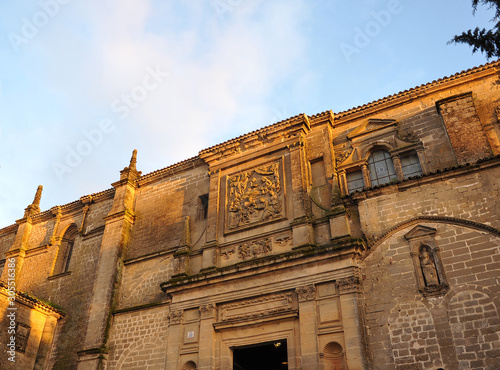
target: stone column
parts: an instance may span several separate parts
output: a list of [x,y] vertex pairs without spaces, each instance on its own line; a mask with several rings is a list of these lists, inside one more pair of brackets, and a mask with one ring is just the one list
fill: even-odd
[[371,185],[371,180],[370,175],[367,164],[362,164],[361,167],[363,177],[364,185],[365,183],[365,188],[369,188],[373,185]]
[[135,166],[137,151],[134,150],[130,165],[120,172],[120,181],[112,184],[115,189],[115,194],[112,208],[105,218],[105,227],[102,239],[89,310],[89,318],[85,338],[83,338],[83,350],[78,352],[79,360],[78,369],[98,369],[103,367],[106,359],[107,328],[111,319],[112,306],[115,296],[119,273],[123,265],[123,260],[126,254],[130,233],[134,220],[134,210],[136,185],[135,181],[140,175]]
[[357,370],[366,369],[365,361],[364,336],[364,323],[361,305],[359,297],[360,293],[360,281],[358,277],[354,276],[343,278],[336,281],[340,296],[341,311],[342,317],[342,322],[344,331],[346,359],[348,369]]
[[49,314],[46,318],[37,354],[36,359],[33,370],[42,370],[46,368],[50,355],[51,347],[57,323],[57,318],[54,314]]
[[209,199],[207,219],[206,243],[203,247],[202,264],[202,270],[213,270],[217,265],[217,257],[219,248],[218,243],[218,229],[219,207],[220,179],[220,169],[209,171],[210,181]]
[[170,310],[169,319],[169,324],[167,344],[167,369],[178,369],[179,363],[179,356],[180,346],[182,342],[183,336],[182,330],[183,316],[183,310]]
[[317,340],[317,334],[316,305],[315,301],[316,295],[315,287],[312,285],[308,286],[303,286],[296,289],[299,305],[299,322],[300,338],[301,370],[317,370],[319,367],[319,360]]
[[404,180],[404,176],[401,163],[400,157],[398,154],[394,154],[393,156],[392,154],[392,159],[394,166],[397,178],[400,181]]
[[345,196],[349,194],[349,191],[347,185],[346,175],[346,171],[345,170],[341,170],[338,172],[341,195],[344,196]]
[[201,316],[200,327],[199,352],[199,357],[198,370],[212,370],[215,366],[215,348],[216,340],[213,325],[216,319],[216,307],[214,303],[211,303],[200,306],[200,312]]
[[294,219],[291,224],[293,232],[293,248],[313,245],[314,241],[310,204],[306,204],[309,197],[307,193],[307,187],[309,183],[306,167],[307,164],[304,145],[304,140],[301,136],[298,141],[288,146],[290,153],[292,185],[292,207],[294,215]]

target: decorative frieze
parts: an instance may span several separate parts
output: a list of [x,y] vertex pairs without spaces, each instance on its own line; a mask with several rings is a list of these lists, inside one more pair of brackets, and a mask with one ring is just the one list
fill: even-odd
[[242,244],[238,247],[238,256],[241,260],[245,260],[259,257],[268,253],[272,251],[271,243],[269,237],[264,239],[250,242]]
[[316,298],[316,290],[315,286],[311,285],[309,286],[304,286],[296,288],[296,292],[298,297],[299,302],[303,302],[313,300]]
[[293,307],[292,292],[276,294],[274,294],[262,297],[222,305],[220,312],[220,321],[226,321],[250,319],[277,314],[288,311],[292,311]]
[[292,243],[292,237],[290,232],[286,232],[275,236],[271,236],[259,239],[248,241],[234,245],[228,246],[221,248],[220,256],[223,261],[233,260],[233,262],[249,260],[271,254],[276,251],[276,252],[280,253],[286,248],[290,247]]
[[284,217],[284,196],[280,160],[273,163],[261,166],[229,176],[227,180],[227,188],[226,231],[231,231],[278,219]]

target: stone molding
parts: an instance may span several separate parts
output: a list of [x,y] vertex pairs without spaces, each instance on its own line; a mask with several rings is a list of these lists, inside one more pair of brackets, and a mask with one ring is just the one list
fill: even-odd
[[285,293],[275,294],[262,297],[222,305],[220,312],[220,321],[227,321],[251,319],[280,313],[293,310],[293,305],[292,292]]

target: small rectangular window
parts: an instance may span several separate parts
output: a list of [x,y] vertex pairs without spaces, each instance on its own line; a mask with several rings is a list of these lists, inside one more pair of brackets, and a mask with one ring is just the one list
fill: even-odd
[[359,170],[360,171],[351,172],[346,174],[346,177],[349,194],[357,190],[363,190],[364,185],[362,172]]
[[208,193],[203,195],[199,196],[198,207],[198,219],[201,220],[207,219],[208,211],[208,203],[209,197]]
[[401,158],[401,164],[403,172],[404,179],[415,176],[419,176],[422,175],[422,171],[417,154],[413,153],[406,156],[402,157]]

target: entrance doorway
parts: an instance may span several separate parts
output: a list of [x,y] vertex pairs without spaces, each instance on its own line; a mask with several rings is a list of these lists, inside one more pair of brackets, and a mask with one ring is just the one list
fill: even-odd
[[233,348],[233,370],[288,370],[287,353],[287,340],[279,340],[276,341]]

